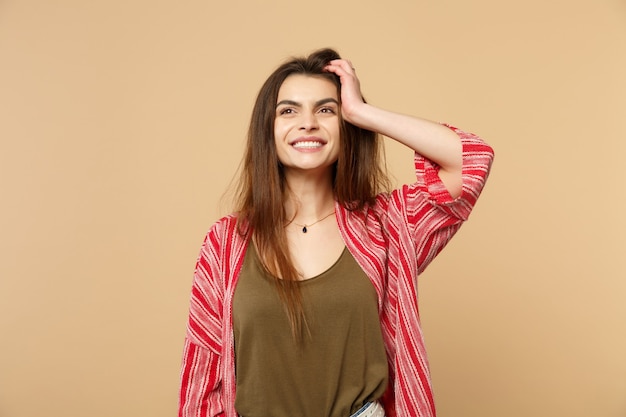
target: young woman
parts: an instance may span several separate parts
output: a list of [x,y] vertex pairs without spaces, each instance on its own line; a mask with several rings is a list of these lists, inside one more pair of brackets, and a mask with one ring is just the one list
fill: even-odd
[[[430,379],[418,314],[417,278],[466,220],[486,181],[494,151],[476,136],[448,126],[383,110],[364,102],[354,66],[332,50],[326,49],[286,62],[272,73],[261,89],[252,114],[236,212],[214,223],[204,242],[196,265],[183,361],[179,416],[272,417],[410,417],[435,415]],[[379,134],[396,140],[415,151],[416,183],[386,192],[387,179],[379,159]]]

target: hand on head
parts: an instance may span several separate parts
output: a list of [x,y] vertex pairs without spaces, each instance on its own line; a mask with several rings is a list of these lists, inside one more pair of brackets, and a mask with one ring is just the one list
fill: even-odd
[[355,69],[349,60],[340,59],[330,61],[325,70],[335,74],[339,77],[341,84],[342,117],[347,121],[353,123],[359,110],[365,103],[361,93],[359,80],[355,73]]

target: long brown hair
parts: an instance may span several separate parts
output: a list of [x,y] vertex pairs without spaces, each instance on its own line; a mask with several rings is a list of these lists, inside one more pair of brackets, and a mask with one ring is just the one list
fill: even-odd
[[[308,57],[292,58],[281,65],[271,74],[260,89],[252,113],[237,195],[237,209],[240,232],[251,230],[253,240],[264,268],[275,280],[276,287],[287,313],[294,336],[299,340],[303,336],[306,324],[298,282],[301,278],[292,261],[288,248],[285,226],[288,222],[284,204],[287,192],[284,173],[276,152],[274,133],[275,112],[279,89],[286,78],[294,74],[313,76],[329,80],[337,87],[339,98],[341,85],[339,79],[335,74],[324,71],[324,67],[332,60],[341,58],[333,49],[322,49],[312,53]],[[373,200],[376,194],[387,189],[389,182],[381,159],[382,151],[378,134],[358,127],[342,120],[340,124],[341,145],[338,159],[333,168],[333,191],[336,200],[350,210],[361,209]]]

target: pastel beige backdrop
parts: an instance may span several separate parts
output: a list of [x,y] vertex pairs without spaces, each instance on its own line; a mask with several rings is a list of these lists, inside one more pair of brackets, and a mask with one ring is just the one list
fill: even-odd
[[[624,163],[626,152],[626,2],[619,0],[571,0],[508,2],[493,0],[282,2],[153,1],[1,0],[0,13],[0,417],[102,417],[173,416],[176,412],[179,368],[193,266],[205,232],[216,219],[230,210],[225,194],[238,167],[252,101],[263,80],[283,59],[325,46],[335,47],[355,64],[367,100],[385,108],[447,122],[482,135],[498,153],[490,181],[469,222],[423,276],[420,285],[421,312],[430,358],[437,406],[441,417],[626,416],[626,208]],[[398,183],[412,180],[411,153],[388,141],[388,164]]]

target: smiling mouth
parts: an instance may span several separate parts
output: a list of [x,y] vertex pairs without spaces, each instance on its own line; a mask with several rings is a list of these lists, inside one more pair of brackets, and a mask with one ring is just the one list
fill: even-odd
[[301,137],[291,142],[290,144],[294,149],[305,150],[312,150],[320,148],[326,145],[327,141],[321,138],[314,136],[307,137]]
[[299,149],[313,149],[323,147],[324,143],[320,141],[300,141],[293,144],[292,145],[294,148]]

